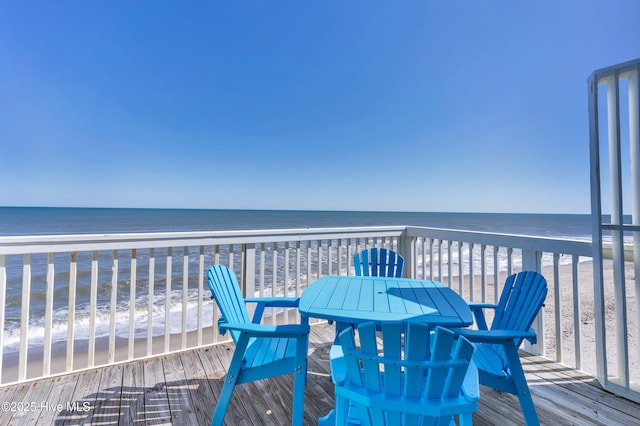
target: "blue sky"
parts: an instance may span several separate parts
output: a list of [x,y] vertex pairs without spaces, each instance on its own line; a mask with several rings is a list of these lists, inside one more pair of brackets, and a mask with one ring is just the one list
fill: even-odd
[[640,2],[633,0],[537,1],[246,1],[239,2],[109,1],[18,2],[1,0],[0,11],[0,206],[48,206],[206,208],[589,213],[589,159],[586,79],[593,70],[640,57]]

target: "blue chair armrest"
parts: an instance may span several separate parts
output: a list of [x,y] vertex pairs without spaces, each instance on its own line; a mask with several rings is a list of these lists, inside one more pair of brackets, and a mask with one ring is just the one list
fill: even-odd
[[497,305],[485,303],[475,302],[469,302],[468,305],[472,312],[474,316],[476,324],[478,329],[487,331],[488,327],[484,313],[484,309],[496,309]]
[[496,309],[498,305],[493,304],[477,302],[467,302],[468,306],[473,310],[478,309]]
[[252,322],[256,324],[260,323],[265,309],[267,307],[285,307],[297,308],[299,304],[299,298],[273,297],[269,298],[249,298],[245,299],[245,303],[254,303],[257,305],[255,311]]
[[247,335],[251,337],[296,337],[309,334],[309,328],[308,324],[300,324],[278,325],[280,326],[257,324],[252,323],[234,324],[224,323],[219,325],[221,330],[231,330],[240,331],[242,335]]
[[257,303],[262,305],[266,307],[297,307],[299,304],[299,298],[279,297],[272,297],[270,298],[246,298],[244,302],[251,303]]
[[483,330],[459,329],[452,329],[458,335],[466,337],[470,341],[476,343],[486,343],[501,344],[510,343],[522,339],[527,339],[534,345],[537,341],[537,336],[533,328],[526,332],[507,330]]

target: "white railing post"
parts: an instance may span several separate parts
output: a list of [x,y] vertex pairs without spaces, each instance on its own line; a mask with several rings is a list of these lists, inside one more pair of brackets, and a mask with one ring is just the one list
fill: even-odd
[[[544,323],[543,307],[537,316],[532,326],[537,334],[537,342],[534,346],[525,340],[524,345],[524,350],[534,354],[545,354]],[[523,270],[535,271],[541,273],[542,271],[542,252],[531,250],[522,250],[522,266]]]
[[405,233],[398,238],[398,250],[399,254],[403,257],[405,261],[403,269],[403,276],[409,278],[415,278],[417,273],[416,268],[417,268],[416,255],[416,238],[409,236]]
[[256,275],[256,271],[255,267],[256,261],[256,244],[242,244],[243,260],[243,266],[241,288],[242,288],[244,297],[255,297]]

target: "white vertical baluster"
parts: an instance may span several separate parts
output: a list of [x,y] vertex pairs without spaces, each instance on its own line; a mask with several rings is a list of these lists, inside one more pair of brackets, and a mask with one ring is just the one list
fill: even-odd
[[[271,292],[272,290],[271,296],[274,297],[276,296],[277,280],[277,272],[278,246],[275,241],[272,245],[272,275]],[[276,324],[276,320],[275,315],[271,315],[271,324],[274,325]]]
[[481,301],[486,304],[486,274],[487,276],[486,269],[486,251],[487,247],[485,244],[481,244]]
[[284,242],[284,272],[283,295],[284,297],[288,297],[290,274],[290,250],[291,246],[289,242]]
[[322,240],[318,240],[317,243],[317,266],[318,278],[322,276]]
[[166,276],[165,299],[165,321],[164,348],[164,352],[170,352],[170,333],[171,295],[172,273],[172,247],[167,248],[166,265]]
[[198,277],[198,285],[197,322],[197,343],[200,347],[203,343],[203,297],[204,295],[203,290],[205,283],[205,267],[204,246],[199,246]]
[[458,292],[462,297],[463,295],[464,272],[463,265],[463,242],[459,241],[457,242],[458,254],[458,271],[459,275],[458,282],[458,288],[459,286]]
[[155,252],[154,248],[149,248],[149,270],[148,277],[149,275],[148,286],[148,296],[147,341],[147,356],[152,355],[153,351],[153,318],[154,310],[155,292],[154,288],[155,280]]
[[301,285],[300,281],[301,271],[301,245],[299,241],[294,243],[295,251],[296,276],[295,279],[296,285],[295,296],[300,298],[301,290]]
[[[219,316],[217,303],[213,303],[213,309],[212,318],[213,322],[212,331],[212,335],[214,342],[218,342],[220,338],[219,330],[217,326],[218,314]],[[215,245],[213,248],[214,264],[220,264],[219,253],[219,245]]]
[[448,239],[447,244],[447,272],[448,274],[447,285],[451,288],[453,284],[452,273],[453,273],[452,264],[452,241]]
[[497,304],[499,299],[498,292],[498,284],[500,275],[499,266],[499,246],[495,245],[493,247],[493,264],[494,274],[493,272],[494,280],[494,285],[493,302],[491,303]]
[[88,367],[93,367],[95,364],[95,351],[96,329],[97,298],[98,274],[99,260],[98,262],[99,255],[98,251],[92,251],[91,276],[90,301],[89,333],[88,356]]
[[128,359],[134,359],[135,331],[135,323],[136,301],[137,264],[137,249],[131,249],[130,276],[130,292],[129,297],[130,301],[129,312],[129,325],[128,348]]
[[265,247],[265,243],[260,243],[259,246],[260,253],[259,260],[259,272],[260,276],[259,281],[259,296],[264,298],[264,290],[265,276],[264,278],[265,272],[265,258],[266,254]]
[[573,292],[574,334],[574,343],[575,365],[578,370],[582,370],[581,353],[581,313],[580,304],[581,304],[579,287],[578,264],[579,257],[574,255],[572,258],[572,278]]
[[43,353],[43,368],[42,373],[44,377],[50,375],[51,369],[52,340],[53,314],[54,281],[55,273],[55,258],[54,253],[48,253],[47,260],[46,290],[45,293],[45,307],[44,330]]
[[77,252],[70,252],[69,292],[68,297],[68,313],[67,344],[66,366],[66,370],[70,372],[73,368],[74,348],[75,312],[76,299],[77,277]]
[[118,261],[118,250],[112,250],[112,263],[111,286],[110,318],[109,325],[109,344],[108,355],[109,363],[114,363],[115,359],[116,329],[117,297],[118,275],[119,262]]
[[[300,297],[301,293],[301,279],[300,281],[301,273],[301,244],[299,240],[294,243],[295,255],[296,272],[295,281],[295,297]],[[296,321],[300,323],[300,315],[299,311],[295,308],[294,312],[296,316]],[[287,312],[286,318],[289,318],[288,308],[284,308]]]
[[474,301],[474,260],[473,249],[474,251],[474,243],[469,243],[468,247],[469,249],[469,300]]
[[189,288],[188,284],[189,272],[189,255],[188,248],[186,245],[183,249],[183,275],[182,298],[182,324],[181,328],[182,334],[181,339],[182,349],[186,349],[187,345],[187,328],[188,292]]
[[31,275],[31,253],[23,254],[23,271],[22,294],[20,337],[20,348],[18,372],[18,380],[25,380],[27,372],[28,340],[29,319],[30,297]]
[[556,358],[559,362],[563,361],[562,319],[561,310],[562,305],[561,290],[559,283],[560,272],[559,271],[559,254],[555,253],[553,257],[554,285],[554,304],[555,326],[555,336]]
[[436,281],[442,282],[443,278],[443,273],[442,268],[443,270],[442,250],[442,246],[443,240],[439,238],[437,242],[438,246],[437,250],[438,254],[438,280]]
[[328,269],[327,274],[329,275],[333,275],[332,260],[332,240],[328,240],[327,243],[327,261]]
[[307,240],[309,241],[306,241],[306,247],[307,269],[307,285],[309,285],[312,281],[313,280],[312,275],[312,256],[311,245],[311,241]]
[[337,262],[336,266],[337,270],[336,274],[338,275],[342,275],[342,266],[343,246],[344,240],[342,239],[338,239],[337,242],[338,246],[337,247],[337,257],[336,255]]

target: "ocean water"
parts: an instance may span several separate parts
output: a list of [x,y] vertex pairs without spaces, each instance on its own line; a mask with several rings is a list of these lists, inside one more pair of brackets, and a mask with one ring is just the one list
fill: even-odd
[[124,209],[82,208],[34,208],[0,207],[0,236],[146,232],[197,231],[220,230],[360,226],[409,225],[553,237],[591,239],[590,214],[519,214],[497,213],[425,213],[401,212],[306,211],[240,210]]
[[[590,215],[450,213],[315,211],[206,210],[154,209],[20,208],[0,208],[0,236],[82,234],[258,229],[401,225],[409,225],[587,240],[591,239]],[[7,290],[5,308],[4,353],[10,357],[19,349],[22,269],[18,264],[22,260],[18,255],[7,261]],[[46,256],[34,257],[30,313],[29,346],[40,346],[44,335]],[[68,321],[68,288],[63,285],[69,274],[56,266],[53,341],[65,341]],[[78,278],[75,337],[79,340],[87,340],[89,333],[89,270],[80,270]],[[108,335],[110,304],[110,261],[102,261],[99,276],[97,337]],[[134,331],[137,337],[146,337],[149,314],[147,309],[148,295],[145,291],[149,278],[143,270],[137,274],[136,327]],[[117,335],[123,337],[128,336],[129,284],[126,279],[127,265],[125,260],[119,264],[123,272],[118,287],[119,297]],[[152,316],[154,335],[164,334],[165,288],[157,282]],[[188,321],[194,328],[197,321],[196,315],[197,291],[190,282]],[[181,321],[181,302],[176,302],[175,317],[170,320],[172,331],[179,333]],[[172,290],[176,293],[176,300],[181,300],[181,270],[174,269],[178,282]],[[205,325],[213,325],[212,312],[205,311]],[[80,253],[78,262],[90,262],[90,253]],[[147,252],[139,250],[138,262],[144,265]],[[59,263],[68,267],[68,258],[62,258]],[[163,271],[164,267],[158,257],[158,270]],[[178,258],[181,254],[176,252],[173,257]]]

